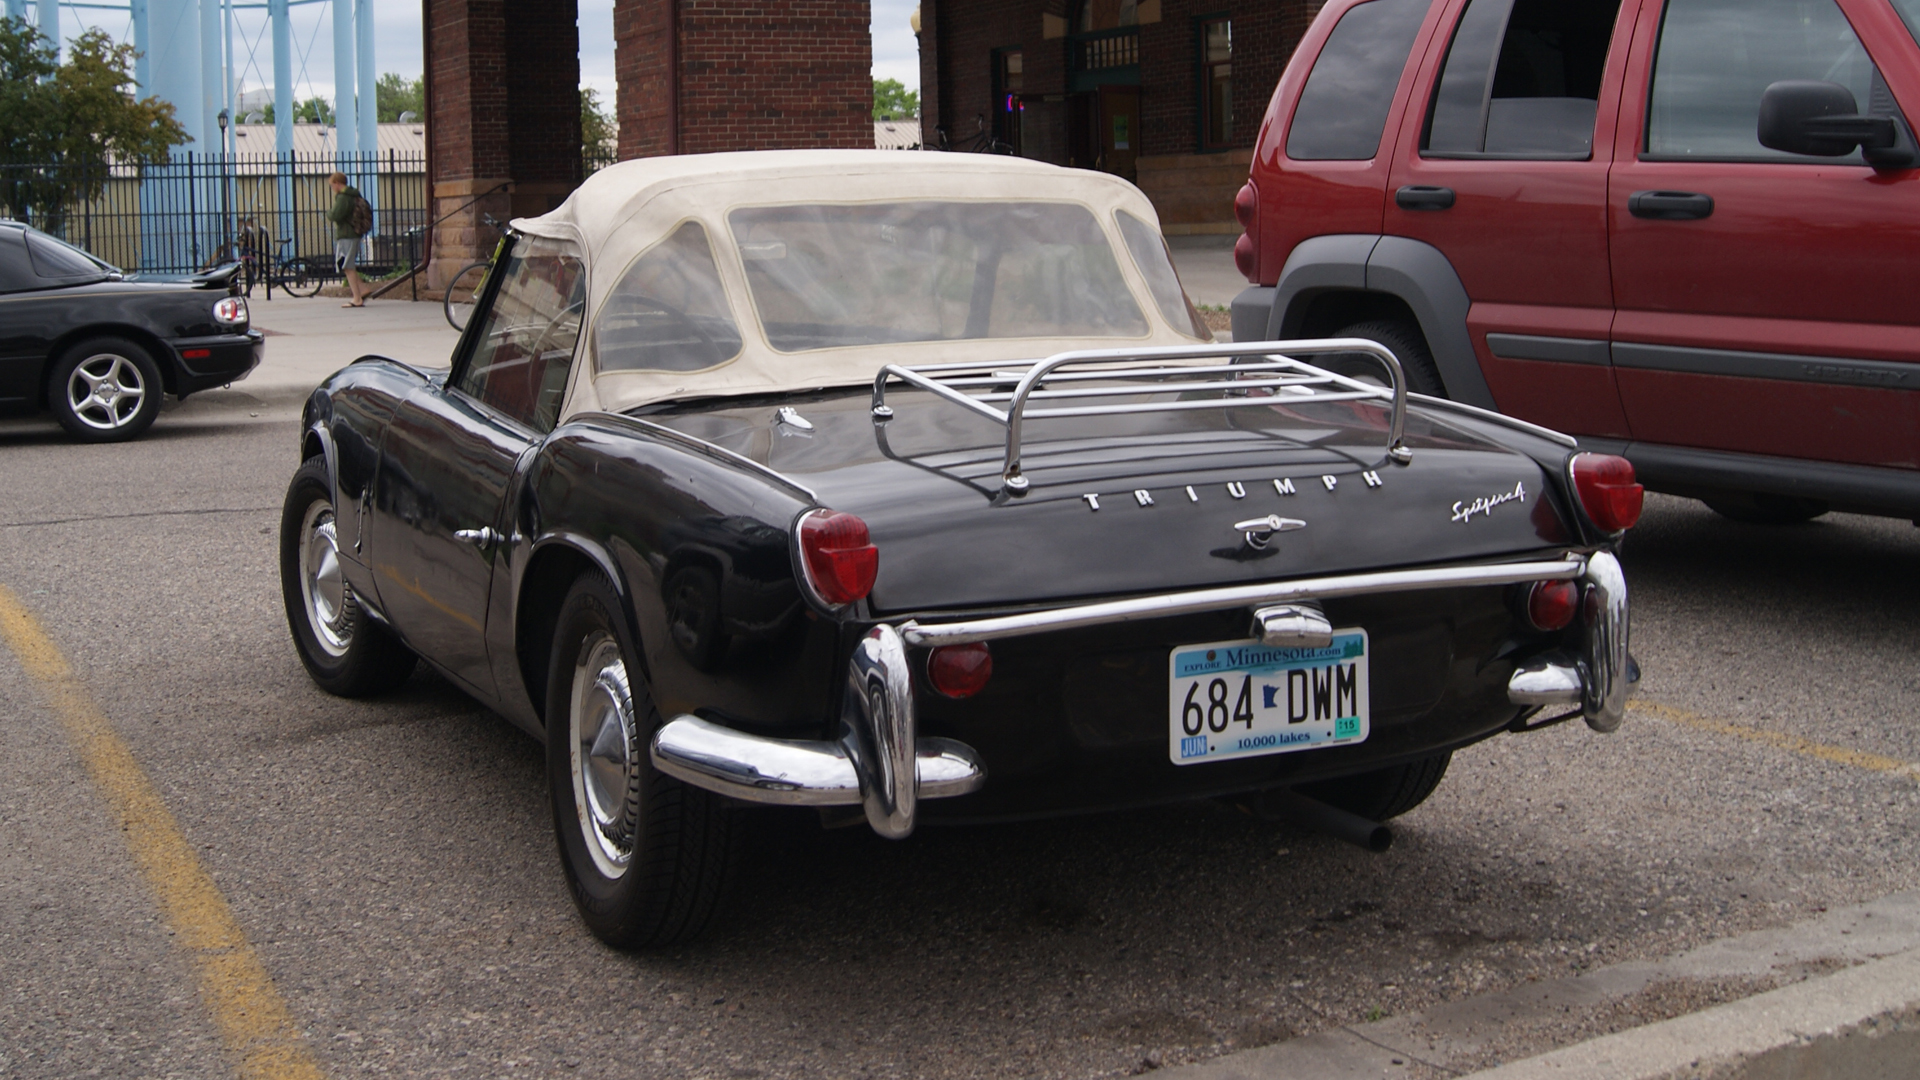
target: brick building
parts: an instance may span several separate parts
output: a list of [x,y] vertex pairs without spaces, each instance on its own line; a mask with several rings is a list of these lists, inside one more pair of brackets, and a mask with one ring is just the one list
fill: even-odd
[[1246,178],[1256,132],[1278,77],[1323,0],[921,0],[922,128],[930,146],[938,143],[940,127],[957,146],[997,137],[1022,155],[1066,165],[1116,172],[1134,181],[1153,199],[1169,234],[1235,233],[1230,200]]
[[[1124,174],[1154,199],[1168,233],[1233,232],[1231,198],[1245,178],[1259,120],[1282,68],[1322,0],[921,0],[922,138],[937,146],[941,128],[958,147],[996,137],[1025,157]],[[619,157],[772,148],[871,147],[869,3],[841,0],[614,0]],[[423,0],[433,215],[434,285],[489,248],[495,235],[483,221],[544,213],[581,182],[577,0]]]
[[[741,149],[873,147],[868,3],[839,0],[615,0],[614,25],[619,158]],[[431,283],[438,285],[490,246],[495,235],[483,219],[541,214],[563,200],[582,179],[577,0],[424,0],[430,164],[435,219]]]

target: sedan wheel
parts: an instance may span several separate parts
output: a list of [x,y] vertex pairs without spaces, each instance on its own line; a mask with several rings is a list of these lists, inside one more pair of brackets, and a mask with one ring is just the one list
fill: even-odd
[[548,672],[546,703],[548,774],[556,838],[576,904],[588,928],[604,942],[623,949],[662,945],[689,939],[703,932],[723,908],[736,872],[743,833],[740,812],[718,795],[684,784],[655,770],[648,757],[648,742],[661,723],[623,618],[623,601],[606,577],[591,572],[575,582],[558,611]]
[[293,476],[283,508],[280,543],[283,598],[289,627],[304,666],[319,687],[338,696],[361,697],[394,690],[410,676],[417,662],[414,654],[363,608],[346,576],[348,554],[343,551],[330,478],[323,456],[308,459]]
[[147,352],[130,342],[112,337],[85,342],[68,351],[52,370],[47,403],[62,426],[75,438],[90,442],[110,442],[131,439],[146,430],[157,416],[163,392],[159,371]]

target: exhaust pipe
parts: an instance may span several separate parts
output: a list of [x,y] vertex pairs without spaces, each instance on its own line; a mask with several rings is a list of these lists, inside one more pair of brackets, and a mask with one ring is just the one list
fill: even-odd
[[1266,791],[1260,796],[1259,811],[1264,818],[1291,822],[1326,834],[1377,854],[1386,852],[1392,846],[1393,834],[1389,827],[1298,793],[1289,788]]

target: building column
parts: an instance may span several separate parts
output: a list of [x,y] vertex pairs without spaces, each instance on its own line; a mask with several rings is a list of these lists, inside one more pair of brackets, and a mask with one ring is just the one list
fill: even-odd
[[620,82],[616,103],[622,159],[663,154],[785,148],[872,148],[870,11],[866,0],[792,0],[776,5],[753,0],[615,0],[616,72]]
[[516,216],[537,216],[557,206],[580,183],[581,161],[577,8],[574,0],[426,0],[432,218],[452,215],[434,229],[429,287],[440,288],[463,266],[490,253],[499,235],[483,223],[489,213],[503,225]]

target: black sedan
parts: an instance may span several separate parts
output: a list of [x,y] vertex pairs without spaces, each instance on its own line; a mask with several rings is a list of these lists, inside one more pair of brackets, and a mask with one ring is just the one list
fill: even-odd
[[135,438],[154,422],[164,393],[181,398],[246,377],[262,360],[263,335],[250,327],[247,303],[234,286],[239,264],[187,279],[154,279],[131,276],[73,246],[18,222],[0,220],[0,416],[29,415],[46,409],[78,441],[109,442]]
[[542,741],[560,856],[584,921],[621,947],[672,941],[700,930],[725,892],[750,804],[796,807],[902,839],[924,823],[992,822],[1222,796],[1368,838],[1432,793],[1459,747],[1573,718],[1603,732],[1619,725],[1631,683],[1626,585],[1613,550],[1641,507],[1630,464],[1496,414],[1412,394],[1392,353],[1361,339],[1216,345],[1185,299],[1145,196],[1118,177],[986,155],[782,151],[627,161],[596,173],[557,211],[513,225],[446,372],[366,356],[330,378],[310,397],[281,527],[281,580],[292,636],[311,677],[334,694],[376,694],[409,677],[417,658]]

